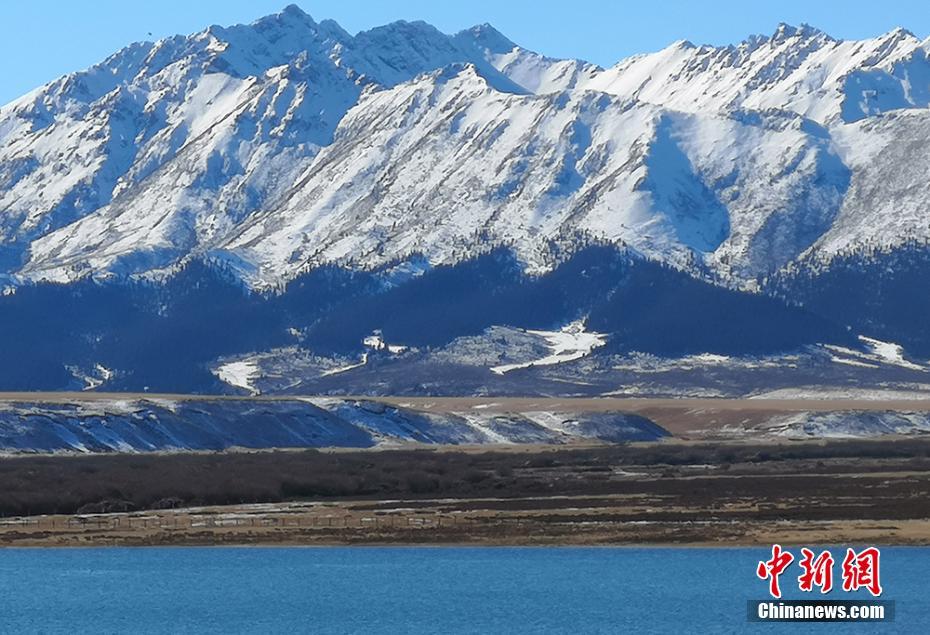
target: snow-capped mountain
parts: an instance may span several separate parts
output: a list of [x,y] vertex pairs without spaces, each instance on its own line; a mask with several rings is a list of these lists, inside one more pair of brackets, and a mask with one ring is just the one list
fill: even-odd
[[598,75],[586,87],[686,111],[718,111],[722,109],[769,110],[787,110],[823,124],[854,121],[900,108],[926,108],[930,100],[930,86],[928,82],[927,45],[909,32],[900,28],[877,38],[861,41],[841,41],[807,25],[798,28],[782,24],[771,37],[752,37],[737,46],[721,47],[697,46],[683,40],[658,53],[634,57]]
[[317,22],[294,6],[250,24],[129,46],[93,68],[61,78],[0,109],[0,272],[15,280],[73,280],[89,274],[146,274],[201,256],[225,262],[253,287],[275,285],[323,262],[370,268],[418,254],[434,265],[471,257],[492,245],[510,245],[530,271],[552,268],[551,245],[587,236],[624,244],[642,254],[681,266],[696,266],[738,286],[796,261],[928,238],[930,98],[930,43],[900,29],[868,41],[840,41],[812,28],[782,26],[770,37],[755,36],[736,46],[712,47],[680,42],[604,69],[577,60],[554,60],[519,47],[487,24],[449,36],[424,23],[395,23],[351,36],[332,21]]
[[[199,34],[131,46],[90,70],[61,78],[0,110],[0,186],[4,259],[11,270],[25,259],[46,266],[51,258],[70,275],[102,268],[136,271],[167,264],[222,237],[246,217],[286,193],[322,147],[331,143],[334,130],[367,84],[389,86],[435,68],[466,59],[468,52],[429,25],[399,23],[351,37],[330,21],[318,24],[294,6],[248,26],[212,27]],[[497,87],[519,90],[501,75]],[[496,72],[474,53],[474,61],[491,73]],[[84,256],[73,255],[76,240]]]

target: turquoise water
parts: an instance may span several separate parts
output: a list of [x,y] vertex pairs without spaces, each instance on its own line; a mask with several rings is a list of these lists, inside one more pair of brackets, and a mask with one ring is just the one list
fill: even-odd
[[[441,633],[590,633],[669,632],[724,633],[748,631],[930,633],[930,600],[926,592],[930,549],[883,549],[882,578],[886,598],[898,602],[895,624],[807,624],[749,624],[746,619],[746,600],[765,598],[766,584],[754,577],[756,562],[769,556],[768,549],[525,548],[183,548],[117,549],[0,550],[0,620],[4,632],[200,632]],[[785,590],[797,584],[787,575],[782,578]],[[833,594],[839,599],[849,599],[849,594]]]

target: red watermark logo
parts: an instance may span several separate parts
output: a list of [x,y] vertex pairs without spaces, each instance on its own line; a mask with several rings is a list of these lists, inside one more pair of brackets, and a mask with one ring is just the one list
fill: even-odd
[[822,594],[829,593],[833,587],[833,570],[834,560],[829,550],[824,551],[815,557],[814,552],[806,548],[802,548],[802,558],[799,564],[803,570],[802,574],[798,577],[799,589],[804,592],[812,592],[814,587],[819,587]]
[[[882,595],[882,587],[880,581],[880,549],[871,547],[858,552],[848,548],[841,565],[842,587],[844,591],[851,592],[865,588],[875,597]],[[834,557],[828,549],[818,554],[807,548],[801,548],[801,558],[798,563],[802,571],[797,579],[799,588],[802,592],[812,592],[816,586],[823,595],[833,590]],[[756,574],[761,580],[768,581],[770,595],[775,598],[782,598],[780,577],[796,559],[794,555],[775,544],[772,548],[772,558],[758,563]]]

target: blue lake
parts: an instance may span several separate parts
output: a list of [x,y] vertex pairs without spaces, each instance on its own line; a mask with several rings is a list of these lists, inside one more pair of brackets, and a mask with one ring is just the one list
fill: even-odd
[[[881,575],[886,599],[897,601],[894,624],[749,624],[746,618],[746,600],[766,598],[766,584],[755,577],[756,562],[769,556],[768,549],[575,548],[201,548],[0,550],[0,620],[4,632],[200,632],[443,633],[595,633],[664,632],[727,633],[748,631],[930,633],[930,596],[926,593],[930,548],[884,548]],[[781,579],[787,597],[798,597],[795,565]],[[838,599],[868,596],[832,593]]]

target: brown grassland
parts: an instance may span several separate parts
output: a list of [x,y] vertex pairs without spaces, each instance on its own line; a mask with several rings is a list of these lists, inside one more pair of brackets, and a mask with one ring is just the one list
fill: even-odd
[[882,544],[930,544],[930,438],[899,438],[864,441],[753,443],[680,442],[602,446],[401,449],[368,451],[285,451],[178,454],[7,457],[0,462],[0,545],[332,544],[732,544],[872,542]]

